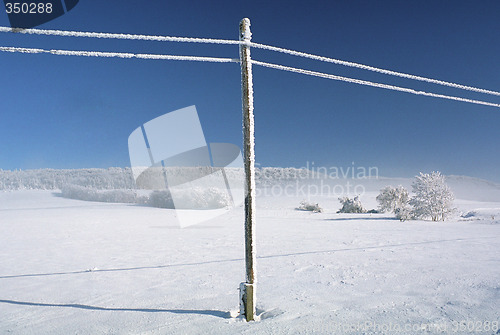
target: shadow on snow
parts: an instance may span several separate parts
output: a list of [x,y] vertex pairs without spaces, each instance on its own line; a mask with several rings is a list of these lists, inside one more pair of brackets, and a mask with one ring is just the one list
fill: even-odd
[[[350,248],[344,248],[324,250],[306,251],[282,254],[257,256],[258,259],[264,259],[286,257],[306,255],[313,254],[332,253],[354,251],[361,251],[377,249],[382,249],[403,247],[415,245],[421,245],[448,242],[457,242],[488,239],[497,239],[497,236],[483,236],[485,237],[469,238],[446,239],[404,243],[398,244],[388,244],[372,246],[361,246]],[[0,279],[6,279],[28,277],[36,277],[92,273],[107,272],[132,271],[136,270],[159,269],[163,269],[176,267],[205,265],[210,264],[232,262],[243,262],[245,258],[236,258],[232,259],[215,260],[202,262],[184,263],[153,266],[144,266],[123,268],[101,269],[84,270],[65,272],[39,273],[31,274],[6,275],[0,276]]]
[[0,303],[26,306],[45,307],[53,307],[72,308],[88,310],[109,311],[139,312],[150,313],[165,313],[184,314],[188,314],[209,315],[221,318],[231,318],[230,312],[221,311],[213,310],[193,310],[171,309],[157,309],[135,308],[117,308],[93,306],[80,304],[58,304],[46,303],[26,302],[22,301],[6,300],[0,299]]

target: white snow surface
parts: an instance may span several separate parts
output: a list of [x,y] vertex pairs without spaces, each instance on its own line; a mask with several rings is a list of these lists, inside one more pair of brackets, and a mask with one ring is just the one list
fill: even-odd
[[[248,323],[237,317],[239,283],[244,281],[243,209],[239,207],[222,216],[199,225],[181,229],[176,222],[174,210],[155,208],[134,204],[102,203],[63,198],[58,190],[20,190],[0,191],[0,334],[334,334],[470,334],[469,330],[453,332],[457,322],[474,322],[479,334],[496,334],[495,328],[485,331],[485,325],[500,322],[500,188],[497,184],[467,177],[448,177],[448,182],[455,194],[457,213],[453,219],[443,222],[417,221],[400,222],[388,214],[335,214],[341,206],[336,197],[317,195],[306,200],[319,204],[324,210],[321,214],[295,210],[304,198],[299,194],[295,196],[273,196],[261,189],[257,198],[257,305],[260,321]],[[360,198],[366,209],[376,208],[375,198],[381,188],[388,185],[410,187],[411,179],[358,180],[367,190]],[[272,182],[279,185],[289,182],[280,179]]]

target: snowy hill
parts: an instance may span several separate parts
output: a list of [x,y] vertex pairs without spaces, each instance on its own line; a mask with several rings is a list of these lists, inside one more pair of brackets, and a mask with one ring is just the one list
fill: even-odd
[[481,179],[463,176],[448,176],[446,180],[448,184],[453,191],[457,199],[468,200],[472,200],[488,202],[500,201],[500,184],[495,183]]
[[[48,169],[7,171],[0,169],[0,190],[57,190],[69,185],[74,185],[96,189],[135,189],[135,184],[130,168],[110,168],[106,169],[87,169],[65,170]],[[256,168],[256,182],[258,187],[262,188],[299,182],[299,184],[314,184],[318,185],[322,182],[329,185],[346,185],[346,183],[363,185],[366,192],[378,192],[382,188],[388,185],[402,185],[411,191],[412,178],[384,178],[386,177],[353,179],[343,178],[332,178],[303,169],[289,168]],[[485,201],[500,201],[500,184],[476,178],[461,176],[447,176],[447,182],[458,199]],[[243,171],[239,169],[226,169],[229,179],[243,178]],[[180,174],[174,168],[173,173]],[[187,170],[181,170],[183,174]]]

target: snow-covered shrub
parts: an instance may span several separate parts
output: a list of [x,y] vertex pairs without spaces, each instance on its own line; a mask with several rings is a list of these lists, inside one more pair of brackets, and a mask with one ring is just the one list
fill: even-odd
[[467,218],[476,217],[478,215],[477,212],[473,211],[470,211],[466,213],[461,215],[462,218]]
[[345,197],[339,198],[339,200],[342,205],[342,208],[336,213],[366,213],[366,210],[364,209],[358,196],[356,196],[352,199],[348,198],[350,197]]
[[188,188],[184,189],[177,189],[173,190],[173,194],[168,190],[153,191],[150,195],[148,205],[161,208],[192,209],[212,209],[223,208],[231,205],[231,200],[227,191],[214,188]]
[[207,208],[220,208],[227,207],[232,205],[231,199],[226,189],[221,190],[217,188],[211,187],[212,188],[204,189],[203,192],[204,198],[206,202]]
[[88,201],[105,202],[125,203],[146,204],[153,207],[175,209],[211,209],[222,208],[232,205],[231,200],[228,193],[224,190],[220,190],[215,188],[188,188],[175,191],[175,207],[171,192],[168,190],[163,190],[153,191],[142,195],[136,190],[99,190],[94,188],[75,185],[67,185],[62,188],[62,196],[68,198]]
[[410,201],[410,204],[414,207],[413,214],[416,218],[431,218],[432,221],[445,220],[454,210],[452,206],[453,204],[454,196],[452,192],[445,182],[445,177],[438,172],[433,172],[430,174],[421,174],[415,177],[415,181],[412,185],[414,196]]
[[409,196],[408,191],[401,185],[397,187],[387,186],[381,190],[379,195],[375,198],[379,204],[380,211],[385,212],[391,212],[395,213],[396,210],[403,207],[408,204],[409,200]]
[[479,208],[472,211],[467,212],[460,215],[462,221],[480,221],[484,223],[495,224],[500,224],[500,220],[498,218],[500,214],[500,210],[497,208]]
[[375,198],[379,204],[380,211],[385,212],[391,212],[395,214],[397,218],[401,221],[405,221],[412,218],[412,208],[409,204],[409,193],[403,186],[399,185],[398,187],[387,186],[381,190],[379,195]]
[[147,202],[148,205],[153,207],[162,208],[168,208],[173,209],[174,205],[171,194],[168,190],[163,190],[159,191],[154,191],[151,193]]
[[208,188],[193,188],[177,190],[174,191],[173,196],[175,200],[175,208],[180,209],[214,209],[227,207],[232,205],[231,199],[227,191],[212,187]]
[[323,210],[319,205],[318,203],[315,204],[309,203],[305,201],[301,201],[300,205],[297,208],[297,210],[310,211],[314,212],[315,213],[319,213],[323,212]]
[[399,207],[394,210],[394,215],[395,213],[396,218],[403,222],[404,221],[412,219],[416,219],[415,218],[413,211],[413,209],[409,204],[405,204],[401,207]]

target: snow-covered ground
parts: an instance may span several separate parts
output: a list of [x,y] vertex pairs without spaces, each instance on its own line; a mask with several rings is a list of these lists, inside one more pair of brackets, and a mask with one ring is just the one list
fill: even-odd
[[[258,307],[261,321],[248,323],[237,317],[239,283],[244,280],[243,225],[242,207],[232,210],[225,215],[199,225],[179,229],[173,210],[130,204],[92,202],[63,198],[58,190],[30,190],[0,191],[0,334],[333,334],[391,333],[418,334],[442,334],[498,333],[500,313],[500,187],[496,184],[465,177],[450,177],[448,181],[456,195],[457,217],[447,222],[414,221],[400,222],[388,214],[335,214],[340,205],[336,198],[323,195],[312,196],[310,201],[319,203],[325,212],[315,213],[294,210],[303,199],[302,194],[275,197],[263,191],[257,201]],[[367,209],[376,208],[375,195],[385,185],[411,184],[411,180],[380,179],[359,181],[367,192],[360,198]]]

